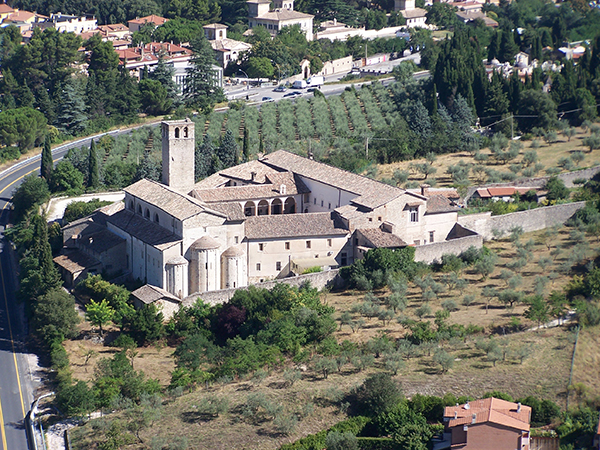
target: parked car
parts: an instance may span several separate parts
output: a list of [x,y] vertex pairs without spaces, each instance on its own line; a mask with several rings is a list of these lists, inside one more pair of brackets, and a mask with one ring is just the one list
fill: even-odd
[[267,96],[262,98],[262,102],[274,102],[274,99],[271,97],[270,97]]
[[286,98],[294,98],[303,94],[300,92],[294,91],[296,92],[290,92],[284,95],[283,97]]
[[272,91],[277,92],[284,92],[288,89],[285,86],[281,85],[279,86],[278,86]]

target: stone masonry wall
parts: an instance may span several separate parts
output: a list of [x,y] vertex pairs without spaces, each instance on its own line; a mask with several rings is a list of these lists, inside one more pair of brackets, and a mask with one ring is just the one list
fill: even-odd
[[423,245],[415,247],[415,261],[421,261],[429,264],[435,261],[440,261],[443,254],[454,254],[458,255],[472,246],[479,248],[483,245],[483,237],[480,235],[473,235],[446,241]]
[[565,204],[543,207],[496,216],[491,216],[490,212],[478,214],[459,216],[458,220],[459,224],[481,235],[485,240],[489,240],[493,238],[492,230],[496,230],[503,231],[506,235],[510,229],[515,226],[521,226],[525,232],[530,232],[539,230],[558,225],[564,224],[578,210],[585,206],[585,202],[574,202]]
[[[325,287],[339,287],[343,285],[343,281],[339,275],[339,268],[331,270],[275,280],[252,285],[258,288],[272,289],[278,283],[283,283],[295,286],[299,286],[308,280],[311,285],[319,290]],[[225,289],[200,293],[196,293],[188,296],[182,302],[182,306],[187,307],[192,306],[199,296],[205,303],[212,305],[221,304],[226,302],[233,297],[234,293],[239,289],[247,289],[247,287],[237,288]]]

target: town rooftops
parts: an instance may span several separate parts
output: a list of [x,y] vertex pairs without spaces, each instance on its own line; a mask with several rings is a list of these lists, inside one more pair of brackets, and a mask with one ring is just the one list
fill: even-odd
[[248,217],[245,222],[245,232],[247,239],[253,240],[258,239],[284,238],[322,236],[347,235],[350,231],[337,227],[329,212],[316,213],[292,214],[254,216]]
[[145,179],[143,179],[123,189],[126,193],[150,204],[157,206],[166,213],[179,220],[184,220],[206,211],[214,214],[215,212],[207,209],[197,200],[190,196],[179,193],[160,183]]
[[353,203],[373,209],[386,203],[402,195],[405,191],[401,189],[376,181],[367,177],[355,174],[311,159],[305,158],[283,150],[279,150],[264,157],[262,161],[268,165],[291,171],[303,177],[327,184],[345,191],[356,194],[357,198],[351,199]]
[[147,284],[130,293],[131,295],[139,300],[145,304],[151,304],[159,300],[163,299],[167,299],[174,302],[179,303],[181,302],[181,299],[171,294],[167,291],[159,287]]
[[531,407],[518,403],[510,402],[492,397],[473,401],[462,405],[446,407],[444,411],[444,420],[449,428],[457,426],[481,424],[488,422],[527,432],[530,428]]

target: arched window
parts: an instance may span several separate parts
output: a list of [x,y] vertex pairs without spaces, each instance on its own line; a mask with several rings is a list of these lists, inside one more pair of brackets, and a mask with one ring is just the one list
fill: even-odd
[[268,215],[269,213],[269,205],[267,201],[265,200],[261,200],[258,205],[258,211],[257,211],[259,216],[264,215]]
[[271,206],[271,215],[277,215],[282,214],[283,207],[281,199],[276,198],[272,201]]
[[145,218],[149,219],[150,217],[150,213],[148,208],[145,209],[145,215],[144,213]]
[[184,130],[184,138],[188,138],[188,127],[185,127]]
[[138,206],[137,210],[138,214],[142,215],[142,209],[141,205],[138,205]]
[[134,204],[133,200],[132,202],[131,200],[129,203],[129,209],[133,211],[135,211]]
[[245,216],[255,216],[256,214],[256,210],[254,202],[250,201],[249,201],[245,204],[244,208],[244,212]]
[[296,211],[296,203],[294,198],[293,197],[289,197],[285,202],[284,209],[284,214],[294,214]]
[[180,136],[180,132],[179,128],[175,128],[175,138],[179,138]]
[[154,218],[154,222],[159,223],[159,217],[157,213],[155,213]]

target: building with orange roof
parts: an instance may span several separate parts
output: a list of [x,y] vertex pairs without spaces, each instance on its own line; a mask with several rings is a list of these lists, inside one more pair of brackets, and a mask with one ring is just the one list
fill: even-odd
[[531,407],[491,397],[478,400],[461,405],[446,407],[444,411],[444,420],[445,424],[444,441],[433,446],[435,450],[449,449],[472,450],[530,450],[530,429]]
[[0,3],[0,22],[7,18],[8,16],[14,12],[14,9],[9,6],[8,4],[4,3]]
[[162,25],[168,21],[168,19],[155,15],[152,15],[144,17],[135,19],[128,21],[129,32],[132,33],[140,30],[142,26],[149,23],[154,24],[155,27]]

